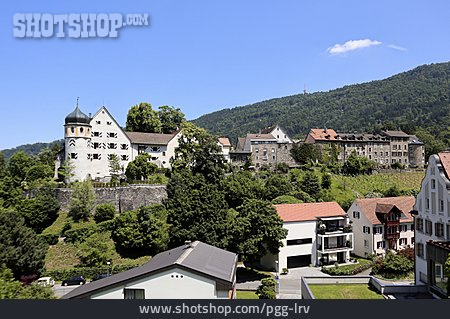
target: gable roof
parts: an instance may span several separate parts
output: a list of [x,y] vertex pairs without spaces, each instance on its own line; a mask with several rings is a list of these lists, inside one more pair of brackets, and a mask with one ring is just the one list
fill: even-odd
[[258,139],[265,140],[272,140],[276,141],[276,138],[271,134],[254,134],[248,133],[246,137],[247,139],[254,140],[260,140]]
[[336,137],[337,133],[332,129],[326,129],[312,128],[314,129],[310,129],[308,136],[314,140],[324,141],[335,140],[336,140]]
[[177,132],[170,134],[153,133],[137,132],[125,132],[125,133],[133,144],[157,145],[166,145],[179,133]]
[[355,202],[360,208],[362,212],[373,225],[381,224],[381,222],[378,218],[376,214],[377,212],[382,213],[386,213],[395,206],[401,211],[404,216],[401,218],[400,222],[412,222],[413,218],[410,212],[412,211],[415,203],[415,198],[412,196],[404,196],[400,197],[374,198],[357,199]]
[[231,144],[228,138],[226,137],[219,137],[218,140],[219,143],[225,147],[231,147]]
[[313,221],[314,221],[322,217],[329,217],[346,216],[346,212],[342,208],[337,202],[321,202],[317,203],[312,203],[290,204],[282,204],[274,205],[279,216],[285,222]]
[[198,241],[194,241],[190,246],[183,245],[155,255],[150,261],[143,265],[87,284],[79,287],[66,294],[62,298],[66,299],[77,298],[94,294],[102,290],[111,288],[113,286],[120,285],[135,279],[155,273],[174,266],[178,266],[227,283],[233,283],[237,259],[237,255],[219,248]]
[[391,137],[410,137],[410,135],[402,131],[397,130],[397,131],[392,130],[388,130],[386,131],[382,131],[381,134]]
[[440,160],[444,171],[447,178],[450,180],[450,151],[446,152],[437,153]]
[[131,141],[130,139],[124,130],[117,121],[114,117],[109,111],[106,106],[103,105],[94,115],[94,116],[91,117],[91,121],[93,121],[95,117],[101,113],[103,111],[105,111],[107,115],[111,118],[119,129],[120,129],[127,139]]
[[273,132],[273,131],[277,126],[278,125],[275,125],[271,126],[267,128],[261,130],[261,134],[269,134]]

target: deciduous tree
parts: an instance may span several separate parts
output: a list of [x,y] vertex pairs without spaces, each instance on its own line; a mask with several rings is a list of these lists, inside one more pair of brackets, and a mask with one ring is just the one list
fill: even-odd
[[150,103],[142,102],[137,105],[132,106],[129,111],[127,116],[126,125],[126,131],[138,132],[161,133],[161,122],[156,111],[152,107]]

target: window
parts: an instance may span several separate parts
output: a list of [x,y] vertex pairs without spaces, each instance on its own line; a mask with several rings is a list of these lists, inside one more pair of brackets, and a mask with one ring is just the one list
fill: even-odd
[[408,226],[406,225],[401,225],[400,228],[401,233],[402,232],[406,232],[408,230]]
[[364,246],[365,248],[369,248],[369,244],[368,240],[364,240]]
[[407,244],[407,238],[400,238],[399,240],[399,244],[402,246],[406,246]]
[[164,150],[162,153],[162,156],[166,156],[166,152]]
[[385,242],[383,241],[378,241],[377,244],[377,249],[381,249],[385,248]]
[[417,256],[423,258],[424,258],[424,245],[422,243],[418,243],[417,246]]
[[414,237],[411,237],[411,245],[414,245],[415,240]]
[[363,227],[363,233],[371,234],[370,233],[370,227],[364,226]]
[[438,238],[439,237],[443,238],[444,236],[444,225],[441,223],[435,223],[435,234]]
[[117,144],[115,143],[108,143],[108,148],[111,149],[116,149],[117,148]]
[[444,211],[444,201],[442,200],[440,200],[439,207],[439,211],[442,212]]
[[93,131],[92,134],[93,137],[102,137],[102,136],[101,132]]
[[128,146],[129,148],[128,144],[121,144],[120,148],[122,149],[120,150],[128,150]]
[[78,155],[77,153],[70,153],[69,158],[72,159],[77,159]]
[[428,210],[430,207],[430,202],[429,198],[426,198],[426,209]]
[[436,187],[436,183],[435,179],[431,179],[431,189],[435,189]]
[[273,147],[271,150],[272,153],[275,153],[275,149]]
[[116,154],[108,154],[107,158],[109,159],[107,160],[111,160],[114,159],[115,155]]
[[353,216],[354,218],[358,218],[359,220],[360,216],[360,212],[358,211],[353,211]]
[[102,121],[98,120],[97,119],[96,124],[101,124],[101,122]]
[[145,290],[143,289],[129,289],[125,288],[124,291],[124,299],[145,299]]
[[381,234],[382,232],[382,227],[373,227],[373,233],[376,234]]
[[101,154],[93,154],[93,159],[100,160],[101,158]]
[[93,148],[93,149],[97,149],[100,148],[100,143],[96,142],[95,142],[92,144]]
[[129,156],[127,155],[121,155],[121,160],[124,161],[128,161],[129,160]]
[[80,133],[83,133],[84,129],[82,126],[80,129]]
[[276,158],[275,154],[274,156],[273,154],[272,159],[275,160]]
[[312,238],[305,238],[301,239],[297,239],[287,240],[287,246],[298,245],[311,244],[312,242]]
[[107,125],[112,125],[112,122],[111,121],[107,121]]
[[151,149],[152,152],[160,152],[160,147],[154,146],[152,146]]
[[426,220],[425,223],[425,233],[431,235],[432,235],[432,222],[428,220]]
[[117,138],[117,133],[113,132],[108,132],[107,135],[108,138]]
[[74,133],[75,132],[75,128],[73,127],[71,127],[71,133]]
[[416,230],[422,232],[423,232],[423,219],[421,218],[417,218],[416,221]]
[[414,224],[411,224],[410,229],[412,231],[414,231]]
[[145,152],[146,148],[147,147],[143,145],[139,145],[138,148],[138,154],[141,154]]

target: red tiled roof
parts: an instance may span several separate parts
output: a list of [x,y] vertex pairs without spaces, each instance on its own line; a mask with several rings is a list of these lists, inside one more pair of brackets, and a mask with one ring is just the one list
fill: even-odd
[[410,213],[413,209],[415,202],[415,198],[412,196],[404,196],[402,197],[373,198],[359,199],[356,200],[357,205],[360,207],[362,212],[368,219],[372,224],[382,224],[376,215],[377,206],[380,210],[383,206],[384,208],[391,207],[394,205],[405,215],[406,219],[401,219],[400,222],[412,222],[413,218]]
[[162,134],[156,133],[134,132],[125,132],[128,137],[133,144],[157,145],[166,145],[176,136],[178,132],[176,132],[173,134]]
[[218,142],[224,146],[229,147],[231,147],[231,144],[228,138],[226,137],[219,137],[218,140]]
[[336,137],[337,133],[332,129],[319,129],[315,128],[317,129],[311,129],[309,133],[309,135],[312,139],[317,140],[327,141],[330,140],[336,140]]
[[249,134],[251,133],[247,134],[247,138],[251,140],[258,139],[268,139],[275,140],[274,136],[271,134]]
[[308,221],[313,221],[320,217],[346,216],[345,212],[337,202],[320,202],[318,203],[312,203],[290,204],[282,204],[274,205],[280,218],[285,222]]
[[443,167],[445,173],[448,179],[450,179],[450,151],[448,152],[442,152],[438,154],[440,160]]

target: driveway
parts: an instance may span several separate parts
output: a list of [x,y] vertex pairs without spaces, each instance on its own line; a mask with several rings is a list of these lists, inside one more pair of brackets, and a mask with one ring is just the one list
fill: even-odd
[[64,295],[68,293],[79,286],[78,285],[68,286],[61,286],[61,284],[55,284],[52,288],[53,291],[55,296],[58,298],[60,298]]
[[280,275],[279,280],[279,290],[278,299],[301,299],[301,292],[300,283],[301,277],[316,276],[330,276],[320,271],[320,268],[312,267],[302,267],[300,268],[295,268],[289,269],[289,273],[286,275]]

